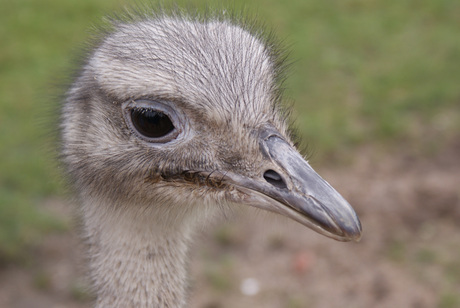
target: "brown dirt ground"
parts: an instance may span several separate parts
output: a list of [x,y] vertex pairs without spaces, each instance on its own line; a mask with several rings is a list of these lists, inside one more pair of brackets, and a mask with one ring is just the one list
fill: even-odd
[[[191,267],[191,290],[190,307],[202,308],[277,307],[297,308],[302,307],[411,307],[415,308],[434,307],[448,308],[460,306],[460,141],[430,158],[422,158],[415,154],[377,154],[376,149],[361,149],[353,162],[345,166],[323,166],[318,172],[344,195],[357,211],[363,224],[364,235],[360,243],[339,243],[316,234],[291,221],[263,213],[237,214],[231,222],[217,224],[200,233],[193,248]],[[13,265],[0,269],[0,308],[63,307],[78,308],[91,306],[91,298],[85,291],[83,248],[72,228],[68,233],[48,235],[34,251],[33,262],[26,266]],[[57,199],[44,206],[71,223],[71,207]],[[260,290],[254,295],[244,295],[240,290],[241,282],[248,278],[256,279]]]

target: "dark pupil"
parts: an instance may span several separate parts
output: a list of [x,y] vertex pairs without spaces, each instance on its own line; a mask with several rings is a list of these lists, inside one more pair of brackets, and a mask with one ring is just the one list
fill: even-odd
[[131,112],[132,123],[139,133],[147,137],[153,138],[157,138],[162,137],[174,130],[174,126],[168,116],[160,111],[155,110],[147,108],[133,108]]

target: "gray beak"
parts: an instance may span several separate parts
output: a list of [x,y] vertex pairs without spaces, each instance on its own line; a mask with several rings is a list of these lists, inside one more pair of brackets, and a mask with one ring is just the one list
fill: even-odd
[[270,129],[261,133],[261,149],[270,161],[273,168],[268,170],[258,179],[243,177],[230,173],[225,174],[230,181],[246,194],[245,203],[274,212],[281,214],[295,220],[319,233],[340,241],[360,241],[362,228],[356,213],[347,201],[330,185],[316,173],[297,151],[297,150],[284,140],[276,131]]
[[333,187],[317,174],[298,152],[285,141],[276,135],[271,135],[264,140],[267,152],[275,164],[279,166],[287,176],[286,183],[291,188],[278,189],[276,193],[272,194],[275,199],[308,217],[315,226],[315,229],[320,228],[320,232],[325,231],[333,235],[334,238],[341,240],[360,240],[362,229],[361,224],[355,212],[351,206]]

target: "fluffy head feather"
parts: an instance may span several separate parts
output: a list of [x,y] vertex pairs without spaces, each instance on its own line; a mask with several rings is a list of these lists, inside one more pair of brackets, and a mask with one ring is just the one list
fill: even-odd
[[[190,170],[202,170],[207,172],[233,170],[249,176],[265,171],[256,133],[260,127],[272,125],[289,141],[287,128],[280,103],[279,75],[281,62],[275,48],[256,32],[251,32],[221,17],[213,17],[206,20],[189,17],[176,13],[171,15],[158,14],[139,18],[130,18],[129,22],[115,21],[112,28],[93,50],[78,77],[70,89],[62,113],[62,132],[64,160],[76,185],[83,194],[99,198],[107,198],[114,204],[130,201],[147,205],[171,199],[177,203],[208,200],[207,193],[215,193],[214,197],[223,202],[224,191],[215,188],[178,184],[173,181],[152,181],[152,175],[176,174]],[[153,147],[135,137],[123,118],[122,103],[139,99],[146,99],[164,102],[183,115],[185,135],[177,142],[171,142],[160,147]],[[183,195],[178,193],[183,188]]]

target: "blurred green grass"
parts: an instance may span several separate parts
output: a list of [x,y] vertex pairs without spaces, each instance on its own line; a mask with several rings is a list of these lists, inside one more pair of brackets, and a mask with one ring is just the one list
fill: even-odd
[[[365,144],[397,148],[418,148],[422,156],[441,150],[445,143],[460,135],[460,4],[457,0],[384,1],[378,0],[303,1],[258,0],[249,3],[240,0],[232,2],[231,7],[242,7],[271,29],[291,47],[292,70],[286,85],[288,97],[293,98],[299,135],[316,151],[315,161],[338,160],[343,153],[353,153],[353,149]],[[41,0],[0,0],[0,179],[0,263],[24,258],[28,248],[39,240],[44,233],[62,228],[59,222],[40,207],[46,200],[63,194],[63,186],[60,180],[58,164],[54,162],[59,99],[55,98],[63,91],[57,85],[66,83],[73,59],[77,58],[79,48],[91,35],[91,26],[99,23],[102,16],[120,11],[128,1],[87,0],[73,1]],[[204,1],[176,1],[180,4],[192,4],[203,8]]]

